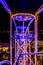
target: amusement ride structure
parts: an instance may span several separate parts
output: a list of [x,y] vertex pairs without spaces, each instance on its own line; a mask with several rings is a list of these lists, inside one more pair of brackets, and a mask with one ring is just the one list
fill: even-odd
[[[36,12],[34,15],[30,13],[22,13],[12,14],[6,2],[4,1],[6,0],[0,0],[0,2],[3,6],[6,12],[7,11],[10,15],[10,61],[11,65],[12,65],[12,43],[14,38],[15,42],[14,44],[15,46],[15,51],[14,49],[15,54],[14,63],[13,65],[32,65],[30,64],[34,65],[38,64],[36,63],[37,61],[37,54],[43,54],[43,52],[38,52],[37,47],[38,33],[38,14],[42,12],[43,10],[43,5],[41,5],[41,6]],[[34,50],[32,53],[30,47],[32,46],[30,45],[32,40],[34,41]],[[30,26],[31,26],[34,21],[34,25],[33,28],[34,26],[33,32],[35,33],[30,32]],[[14,24],[15,28],[14,35],[12,32],[13,30],[12,29],[13,25],[12,27],[12,21]],[[32,61],[31,56],[32,55],[34,55],[34,62]],[[26,23],[26,22],[28,22],[27,26]],[[19,22],[19,26],[18,24]],[[27,49],[28,47],[28,51]],[[21,25],[20,26],[20,24],[21,24]]]

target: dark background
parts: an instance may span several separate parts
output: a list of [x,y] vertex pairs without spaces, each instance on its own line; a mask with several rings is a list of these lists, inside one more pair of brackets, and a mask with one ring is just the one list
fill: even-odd
[[[35,14],[35,13],[38,9],[43,3],[43,0],[6,0],[7,3],[9,7],[12,12],[12,13],[23,12],[28,12],[34,14]],[[0,41],[3,42],[9,42],[10,37],[9,33],[10,27],[10,19],[9,14],[5,11],[3,6],[0,4]],[[43,40],[43,13],[41,13],[39,14],[38,27],[38,38],[39,40]]]

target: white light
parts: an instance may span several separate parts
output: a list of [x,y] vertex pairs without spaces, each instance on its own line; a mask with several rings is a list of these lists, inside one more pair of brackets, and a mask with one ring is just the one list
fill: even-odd
[[27,39],[21,39],[22,43],[23,42]]

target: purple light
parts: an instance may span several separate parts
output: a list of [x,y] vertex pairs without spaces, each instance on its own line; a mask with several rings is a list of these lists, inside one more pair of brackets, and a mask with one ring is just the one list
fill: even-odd
[[6,0],[0,0],[0,2],[3,6],[6,12],[7,11],[10,15],[11,13],[11,12],[6,2],[4,1]]
[[37,15],[41,13],[42,11],[43,13],[43,5],[41,5],[41,7],[36,11],[35,15]]
[[1,61],[0,64],[1,65],[5,64],[10,65],[11,65],[10,62],[11,61],[5,60],[3,61]]
[[27,21],[33,19],[33,16],[28,15],[18,14],[20,15],[16,15],[15,18],[14,16],[15,20],[20,21]]
[[33,35],[34,34],[29,33],[31,34],[26,35],[25,34],[23,39],[23,34],[15,34],[15,39],[19,41],[24,42],[28,40],[32,40],[31,39]]

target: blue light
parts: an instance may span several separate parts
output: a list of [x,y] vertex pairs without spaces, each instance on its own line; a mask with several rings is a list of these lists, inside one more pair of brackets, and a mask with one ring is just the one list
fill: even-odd
[[24,21],[32,20],[34,17],[27,14],[26,15],[22,14],[19,14],[14,17],[16,19],[14,20],[21,21],[23,22]]
[[15,33],[15,39],[20,41],[23,42],[28,41],[26,40],[31,40],[31,39],[33,35],[34,34],[29,33],[31,34],[26,35],[25,34],[23,39],[23,34],[21,35],[18,34],[17,36]]
[[5,60],[3,61],[2,62],[1,60],[0,65],[2,65],[6,64],[11,65],[10,62],[11,61]]
[[6,0],[0,0],[0,1],[3,6],[6,12],[7,11],[8,13],[12,13],[11,12],[6,2],[4,1]]

